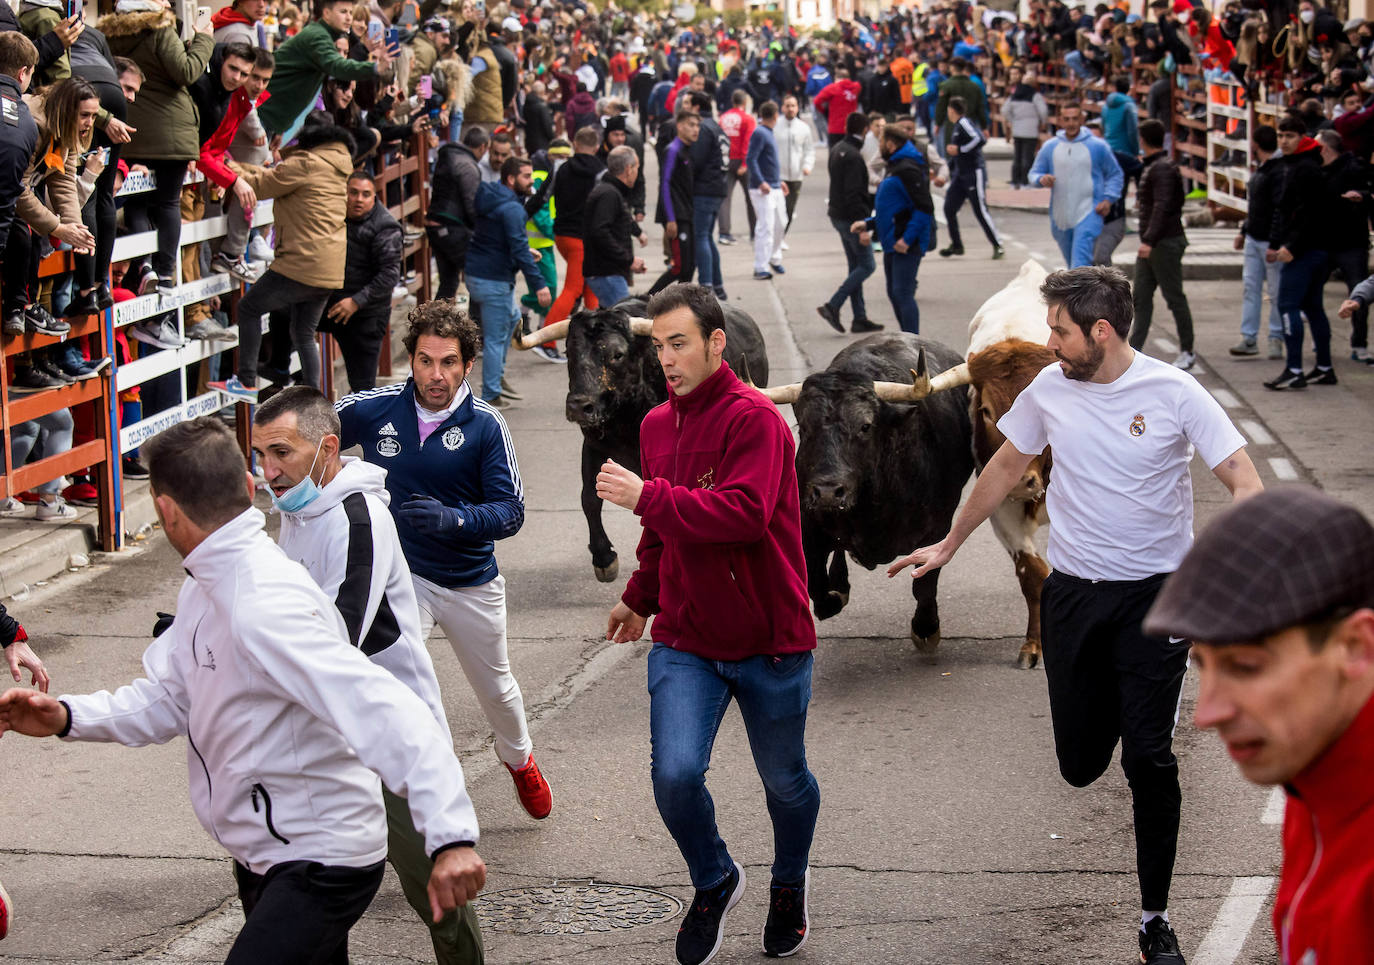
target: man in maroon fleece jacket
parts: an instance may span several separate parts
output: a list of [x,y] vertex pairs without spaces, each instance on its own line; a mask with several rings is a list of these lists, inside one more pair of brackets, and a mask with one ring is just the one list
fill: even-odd
[[641,638],[649,615],[655,615],[648,665],[653,786],[659,812],[687,862],[696,894],[677,937],[677,961],[683,965],[707,963],[720,948],[726,914],[741,898],[745,884],[743,867],[732,858],[718,832],[705,775],[717,730],[731,699],[738,701],[773,821],[775,846],[769,909],[762,944],[768,955],[791,955],[807,937],[808,858],[819,806],[819,788],[806,763],[804,737],[816,637],[807,601],[792,433],[772,403],[738,379],[722,358],[726,340],[722,309],[709,287],[674,283],[649,301],[652,339],[670,389],[669,400],[647,414],[639,434],[644,479],[608,460],[597,478],[597,495],[640,515],[644,531],[637,551],[639,566],[609,618],[607,638],[624,643]]

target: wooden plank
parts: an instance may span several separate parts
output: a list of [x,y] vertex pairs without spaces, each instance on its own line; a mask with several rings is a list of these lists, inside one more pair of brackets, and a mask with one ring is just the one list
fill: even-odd
[[35,461],[18,468],[7,478],[14,492],[21,492],[32,489],[47,482],[103,462],[106,456],[106,445],[104,440],[96,438],[62,453]]
[[20,396],[11,396],[8,408],[8,417],[11,425],[33,420],[64,408],[101,399],[103,394],[102,383],[109,377],[106,373],[99,378],[81,381],[71,385]]

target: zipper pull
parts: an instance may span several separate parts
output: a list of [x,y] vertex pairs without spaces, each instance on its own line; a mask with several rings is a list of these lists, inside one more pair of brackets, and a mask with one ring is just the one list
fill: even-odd
[[251,800],[254,812],[256,813],[259,811],[258,796],[258,791],[255,785],[251,790]]

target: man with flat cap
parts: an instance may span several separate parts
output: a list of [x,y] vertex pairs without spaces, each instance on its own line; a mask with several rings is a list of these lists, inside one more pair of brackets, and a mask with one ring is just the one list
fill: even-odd
[[1283,833],[1284,860],[1273,919],[1282,965],[1336,965],[1367,962],[1374,946],[1374,727],[1374,527],[1358,510],[1308,486],[1288,486],[1259,495],[1221,515],[1203,534],[1164,587],[1144,622],[1146,633],[1189,637],[1200,686],[1193,720],[1199,728],[1215,729],[1245,777],[1258,784],[1283,784],[1288,800]]

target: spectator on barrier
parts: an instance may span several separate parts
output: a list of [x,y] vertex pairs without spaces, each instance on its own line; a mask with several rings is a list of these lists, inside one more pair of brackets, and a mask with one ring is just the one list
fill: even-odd
[[[241,89],[247,106],[227,147],[227,158],[241,164],[262,165],[267,163],[271,156],[267,135],[258,115],[256,106],[268,100],[267,88],[275,67],[275,56],[263,47],[253,48],[254,59],[251,70]],[[233,190],[225,193],[221,201],[227,220],[226,234],[219,240],[218,249],[211,262],[211,269],[217,272],[223,267],[231,268],[240,265],[257,279],[267,265],[260,258],[258,264],[250,264],[249,245],[252,212],[244,209]]]
[[529,246],[525,228],[526,215],[521,200],[530,194],[533,170],[528,159],[513,157],[502,163],[500,181],[494,184],[484,183],[478,189],[476,199],[477,220],[467,259],[467,284],[474,313],[480,321],[483,337],[482,401],[499,408],[509,405],[502,393],[511,386],[504,379],[504,367],[510,340],[519,321],[513,298],[515,274],[522,273],[535,294],[540,307],[552,304],[552,293],[545,283]]
[[[62,408],[55,411],[12,427],[10,435],[10,451],[11,463],[15,468],[22,467],[41,440],[42,457],[56,456],[71,450],[74,424],[70,409]],[[34,518],[41,521],[67,522],[75,519],[79,513],[60,495],[64,485],[63,476],[59,476],[36,487],[39,500],[35,507]],[[7,505],[5,515],[18,515]],[[21,502],[19,512],[23,511]]]
[[425,21],[421,30],[415,33],[411,42],[411,48],[413,55],[407,88],[412,91],[416,90],[422,76],[433,76],[434,68],[440,57],[451,45],[451,25],[445,17],[433,17]]
[[196,108],[187,88],[205,73],[214,45],[208,16],[197,20],[193,38],[182,41],[176,18],[167,0],[120,0],[115,13],[103,17],[98,24],[116,55],[127,57],[139,66],[146,78],[140,96],[128,107],[129,125],[136,130],[127,150],[132,163],[144,164],[155,180],[154,190],[131,196],[125,203],[126,223],[134,232],[157,230],[157,248],[148,261],[139,260],[134,269],[135,289],[139,295],[153,293],[170,294],[175,285],[175,265],[181,234],[180,195],[188,165],[200,155]]
[[314,8],[316,17],[276,51],[276,68],[268,88],[271,97],[259,110],[259,118],[275,145],[292,141],[313,108],[320,88],[327,77],[357,81],[375,81],[391,66],[391,57],[383,39],[370,46],[372,62],[354,61],[342,55],[334,44],[336,40],[346,36],[352,23],[352,0],[315,0]]
[[631,275],[647,271],[643,258],[636,256],[630,240],[633,235],[643,247],[648,240],[633,215],[631,205],[633,186],[640,177],[638,157],[630,146],[620,145],[607,154],[607,171],[589,195],[584,214],[584,233],[586,252],[583,268],[587,285],[602,305],[613,306],[628,297]]
[[490,136],[503,121],[506,101],[503,97],[500,59],[492,47],[486,32],[479,29],[473,34],[475,47],[469,60],[472,77],[472,93],[463,115],[463,135],[476,126]]
[[[224,209],[230,223],[236,226],[234,236],[221,245],[210,265],[212,272],[231,274],[237,281],[251,283],[259,276],[243,260],[242,253],[247,243],[247,230],[256,205],[256,196],[246,180],[228,168],[229,149],[244,118],[268,97],[263,90],[256,99],[245,85],[250,80],[256,63],[257,49],[241,41],[216,46],[206,74],[190,88],[198,112],[201,143],[199,168],[206,178],[224,192]],[[228,252],[238,252],[238,258],[231,258]]]
[[[1343,150],[1341,134],[1328,128],[1317,135],[1323,162],[1322,172],[1326,180],[1330,199],[1326,206],[1329,266],[1340,271],[1349,296],[1368,274],[1370,240],[1369,225],[1371,193],[1370,170],[1366,162]],[[1368,346],[1368,310],[1362,306],[1352,313],[1351,360],[1359,362],[1371,362]]]
[[264,46],[264,29],[261,24],[268,11],[268,0],[234,0],[231,4],[216,11],[212,16],[213,39],[217,45],[241,42],[260,48]]
[[[35,45],[17,29],[0,32],[0,103],[4,136],[0,138],[0,256],[5,256],[11,233],[22,233],[23,259],[28,257],[28,225],[15,215],[17,203],[27,188],[26,176],[38,144],[38,129],[23,98],[36,68],[38,53]],[[26,298],[21,301],[8,297],[18,277],[6,270],[0,278],[4,281],[0,293],[5,295],[3,318],[5,335],[21,335],[29,328],[24,313]],[[8,268],[19,258],[0,257],[0,264]],[[20,284],[27,286],[27,268]]]
[[320,329],[329,332],[339,344],[347,374],[350,393],[374,388],[382,343],[389,330],[393,290],[400,284],[404,243],[402,227],[385,206],[377,202],[375,181],[366,173],[354,172],[347,181],[347,251],[342,288],[331,295]]
[[[53,64],[63,59],[67,54],[68,46],[74,35],[79,34],[84,21],[81,16],[58,20],[57,26],[39,36],[31,38],[37,50],[36,74],[40,75],[46,73]],[[0,32],[25,32],[14,10],[8,3],[0,7]]]
[[227,380],[207,384],[237,399],[253,403],[257,401],[257,374],[263,315],[275,311],[290,311],[290,336],[301,363],[301,383],[320,387],[321,371],[315,333],[329,295],[343,284],[347,242],[345,226],[347,177],[353,172],[353,140],[348,133],[330,122],[327,115],[315,114],[301,130],[295,150],[273,169],[233,164],[259,198],[274,200],[276,251],[272,265],[239,302],[236,314],[239,334],[238,371]]
[[439,272],[439,284],[435,295],[436,299],[452,299],[456,293],[460,276],[463,270],[472,231],[477,219],[475,201],[477,191],[481,181],[480,162],[488,150],[489,137],[479,127],[464,132],[462,144],[451,143],[443,145],[437,153],[431,186],[431,199],[427,213],[426,228],[430,249],[434,253]]

